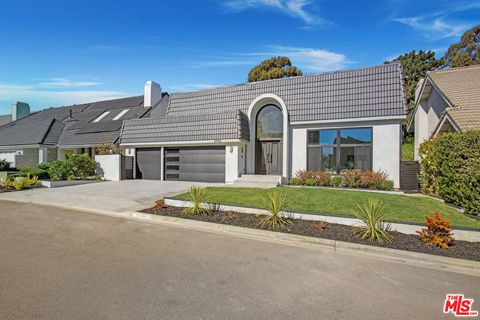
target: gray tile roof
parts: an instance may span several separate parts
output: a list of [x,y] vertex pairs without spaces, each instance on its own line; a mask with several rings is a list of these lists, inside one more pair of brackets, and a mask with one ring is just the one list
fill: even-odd
[[167,116],[174,116],[204,113],[209,114],[237,110],[241,110],[246,113],[253,100],[263,94],[274,94],[278,96],[285,102],[291,122],[328,120],[392,116],[405,116],[405,101],[403,91],[401,63],[392,63],[372,67],[296,77],[271,80],[185,93],[172,94],[167,112]]
[[[143,95],[125,98],[54,108],[50,108],[35,112],[26,117],[4,125],[0,127],[0,146],[27,145],[43,144],[65,146],[88,146],[103,143],[112,143],[118,140],[123,119],[139,118],[146,115],[151,108],[143,108]],[[96,118],[106,111],[111,112],[99,122],[93,123]],[[112,120],[125,109],[129,110],[118,120]]]
[[121,140],[121,144],[134,144],[139,142],[146,143],[171,142],[200,141],[205,141],[225,139],[238,139],[249,140],[248,117],[242,112],[238,110],[228,112],[209,114],[200,114],[184,116],[173,116],[157,118],[147,118],[124,121],[124,125],[122,129]]
[[57,120],[53,119],[41,119],[43,120],[38,120],[33,124],[27,121],[12,122],[10,125],[4,127],[0,132],[0,146],[30,145],[45,144],[54,145],[58,139],[59,134],[63,126],[63,124]]
[[398,62],[366,68],[258,82],[185,93],[179,93],[170,95],[166,116],[158,119],[148,118],[132,121],[126,121],[122,130],[121,143],[133,145],[137,143],[158,143],[176,141],[192,141],[240,138],[247,140],[249,122],[247,116],[249,105],[261,94],[275,94],[285,102],[291,122],[395,116],[405,116],[405,110],[401,66]]

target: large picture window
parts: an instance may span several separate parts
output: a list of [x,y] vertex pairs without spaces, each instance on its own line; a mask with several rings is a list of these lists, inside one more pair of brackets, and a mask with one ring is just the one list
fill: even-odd
[[356,128],[354,129],[336,129],[316,130],[308,131],[308,156],[307,165],[309,170],[317,170],[328,171],[339,174],[342,170],[350,170],[354,169],[365,170],[372,170],[372,128]]

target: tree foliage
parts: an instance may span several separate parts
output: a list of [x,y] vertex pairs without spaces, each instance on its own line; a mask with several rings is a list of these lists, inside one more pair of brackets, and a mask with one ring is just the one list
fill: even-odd
[[[435,69],[440,66],[440,61],[435,58],[435,52],[430,50],[426,51],[421,50],[417,52],[415,50],[401,55],[393,60],[401,63],[403,68],[403,72],[405,91],[407,106],[407,118],[405,123],[407,123],[412,115],[415,104],[415,91],[419,80],[425,77],[427,72]],[[393,61],[387,61],[384,63],[389,63]]]
[[473,65],[480,64],[480,25],[478,25],[465,32],[462,36],[460,42],[451,45],[443,58],[443,67],[460,67]]
[[262,81],[265,80],[282,78],[295,76],[299,76],[304,75],[297,67],[293,66],[289,58],[287,57],[273,57],[263,61],[258,65],[251,69],[248,75],[248,82]]

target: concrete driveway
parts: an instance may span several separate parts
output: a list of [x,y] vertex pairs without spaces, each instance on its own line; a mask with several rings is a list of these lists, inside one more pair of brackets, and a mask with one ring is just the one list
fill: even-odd
[[14,192],[0,194],[0,200],[17,200],[39,204],[50,205],[64,206],[75,209],[109,211],[121,212],[141,210],[152,206],[155,200],[165,197],[188,191],[192,184],[204,186],[216,184],[193,183],[192,182],[170,181],[137,180],[125,180],[116,182],[111,181],[57,188],[45,188]]
[[480,310],[480,277],[412,266],[366,255],[336,253],[330,250],[297,247],[176,228],[57,208],[0,201],[0,319],[275,319],[454,319],[441,313],[446,293],[463,293],[466,297],[475,299],[474,310]]

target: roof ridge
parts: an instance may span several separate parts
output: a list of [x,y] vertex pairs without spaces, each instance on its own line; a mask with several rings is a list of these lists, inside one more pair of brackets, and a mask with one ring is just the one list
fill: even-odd
[[460,67],[456,67],[447,69],[439,70],[433,70],[428,72],[428,74],[434,74],[445,73],[454,72],[460,70],[469,69],[480,68],[480,64],[475,64],[477,65],[464,66]]
[[392,62],[370,66],[339,70],[329,71],[317,73],[307,74],[300,76],[287,77],[274,79],[270,79],[258,81],[250,82],[246,82],[229,85],[219,86],[215,87],[196,90],[180,92],[172,92],[172,96],[174,95],[195,93],[202,92],[206,92],[221,89],[233,88],[236,87],[255,84],[289,80],[292,79],[297,79],[313,77],[323,75],[328,75],[342,73],[349,73],[357,71],[372,69],[392,65],[401,65],[401,63],[397,61],[392,61]]

